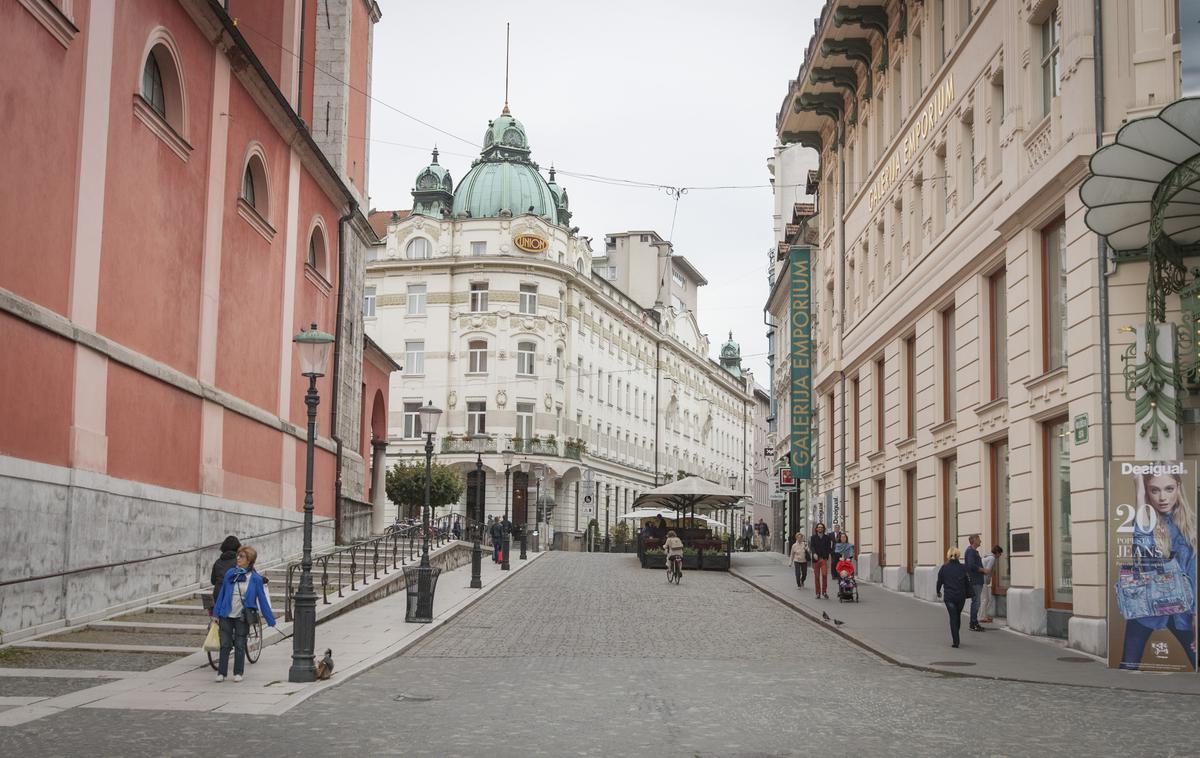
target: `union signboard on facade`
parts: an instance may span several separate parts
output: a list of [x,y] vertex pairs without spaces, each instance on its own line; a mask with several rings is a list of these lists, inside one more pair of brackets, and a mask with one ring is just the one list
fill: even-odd
[[793,246],[789,249],[790,263],[789,322],[790,384],[790,411],[791,469],[795,479],[811,479],[810,445],[809,440],[812,410],[811,329],[811,248],[807,246]]
[[546,251],[548,247],[548,240],[540,236],[529,233],[523,233],[514,236],[513,240],[515,245],[521,250],[532,253],[538,253]]

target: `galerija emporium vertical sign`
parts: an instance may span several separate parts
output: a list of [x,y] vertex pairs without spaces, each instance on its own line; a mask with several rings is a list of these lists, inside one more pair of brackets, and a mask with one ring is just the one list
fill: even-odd
[[812,404],[812,372],[811,307],[811,248],[807,246],[793,246],[789,248],[790,264],[790,291],[789,295],[790,313],[790,419],[791,463],[795,480],[811,479],[811,450],[810,439]]

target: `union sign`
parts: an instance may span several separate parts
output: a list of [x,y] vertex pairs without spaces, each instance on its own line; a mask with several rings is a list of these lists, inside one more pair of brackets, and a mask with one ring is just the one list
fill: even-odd
[[514,245],[525,252],[538,253],[546,251],[548,247],[548,241],[541,237],[533,234],[525,233],[514,236]]

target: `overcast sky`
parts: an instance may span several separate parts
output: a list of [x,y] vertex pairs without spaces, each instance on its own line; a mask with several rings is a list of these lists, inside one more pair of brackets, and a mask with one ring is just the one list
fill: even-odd
[[[657,0],[584,2],[528,0],[512,3],[451,0],[432,7],[382,0],[383,18],[375,29],[370,177],[371,205],[379,209],[410,208],[412,183],[435,142],[457,185],[477,155],[487,121],[499,114],[504,100],[505,21],[512,23],[509,101],[513,114],[525,124],[534,160],[546,171],[553,163],[569,196],[574,221],[600,254],[606,232],[650,228],[669,238],[675,201],[662,189],[630,188],[566,175],[581,173],[675,186],[768,185],[766,163],[774,143],[774,121],[790,79],[797,76],[820,0],[745,0],[735,2]],[[730,329],[742,346],[743,362],[767,385],[764,309],[768,249],[773,246],[771,189],[736,190],[690,190],[679,202],[673,237],[675,252],[686,256],[711,283],[700,290],[699,323],[712,342],[713,358]],[[396,112],[393,108],[430,124],[432,128]]]

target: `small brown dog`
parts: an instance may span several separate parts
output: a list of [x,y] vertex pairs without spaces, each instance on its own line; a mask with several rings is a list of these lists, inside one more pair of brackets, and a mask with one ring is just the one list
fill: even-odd
[[332,657],[332,653],[331,649],[326,649],[324,658],[318,662],[316,669],[316,680],[326,680],[330,678],[334,670],[334,663]]

